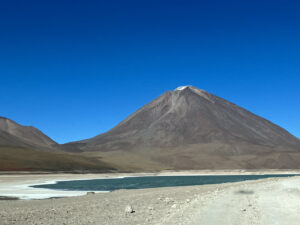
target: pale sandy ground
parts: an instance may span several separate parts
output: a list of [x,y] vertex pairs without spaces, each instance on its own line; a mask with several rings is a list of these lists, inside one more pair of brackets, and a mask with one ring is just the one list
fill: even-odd
[[[194,225],[198,224],[209,225],[242,225],[247,224],[276,225],[300,225],[300,176],[291,178],[273,178],[254,181],[213,185],[148,189],[140,190],[123,190],[106,193],[101,193],[68,198],[37,200],[0,201],[0,224],[50,224],[109,224],[113,225],[138,224],[153,224],[157,225],[168,224]],[[17,180],[21,184],[33,182],[73,179],[83,179],[104,177],[109,175],[67,175],[23,175],[19,178],[10,176],[10,178],[1,176],[0,181],[0,187],[9,182],[14,185]],[[124,208],[130,204],[136,212],[127,214]],[[113,176],[120,176],[123,174],[116,174]]]

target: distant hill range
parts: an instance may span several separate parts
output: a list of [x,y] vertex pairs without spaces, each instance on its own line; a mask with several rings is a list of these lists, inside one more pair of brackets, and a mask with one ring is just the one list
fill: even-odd
[[111,130],[90,139],[59,145],[36,129],[31,127],[24,127],[20,130],[13,128],[20,126],[13,123],[9,126],[0,120],[0,144],[22,146],[29,146],[36,149],[41,149],[45,152],[53,151],[80,157],[100,160],[108,167],[124,171],[153,171],[165,169],[284,169],[300,169],[300,140],[282,128],[240,107],[221,98],[192,86],[184,86],[165,93],[133,114]]
[[9,119],[4,117],[0,117],[0,141],[1,145],[13,146],[28,147],[43,149],[50,149],[54,148],[58,146],[58,144],[47,136],[37,129],[31,126],[23,126]]
[[62,152],[59,145],[40,131],[32,126],[23,126],[9,119],[0,116],[0,171],[74,171],[111,171],[115,169],[98,159]]

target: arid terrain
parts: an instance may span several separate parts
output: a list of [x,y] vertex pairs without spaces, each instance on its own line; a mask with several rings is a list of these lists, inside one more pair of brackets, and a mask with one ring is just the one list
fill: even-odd
[[[100,193],[68,198],[37,200],[0,200],[0,225],[18,224],[22,225],[33,224],[55,225],[60,224],[99,224],[103,225],[138,224],[164,225],[171,224],[194,225],[198,224],[213,225],[250,225],[254,224],[261,225],[295,225],[299,224],[300,216],[300,178],[296,177],[289,178],[273,178],[235,183],[212,185],[134,190],[121,190],[108,193]],[[9,182],[8,177],[1,182]],[[10,178],[10,181],[19,180],[15,178]],[[19,179],[24,181],[26,175]]]
[[300,167],[300,140],[282,128],[265,119],[246,110],[222,98],[192,86],[183,86],[172,91],[168,91],[134,113],[109,131],[92,138],[63,145],[60,147],[68,151],[75,151],[87,156],[98,157],[114,166],[119,166],[124,170],[138,171],[143,169],[147,171],[151,170],[174,169],[180,170],[199,169],[295,169]]
[[36,128],[29,126],[23,126],[7,118],[0,117],[0,171],[46,171],[50,172],[61,171],[106,171],[114,171],[115,169],[97,157],[92,158],[76,154],[63,152],[59,149],[59,145]]
[[[0,225],[30,225],[35,224],[54,225],[61,224],[142,225],[165,225],[170,224],[195,225],[199,224],[208,225],[298,225],[300,220],[300,177],[282,178],[273,178],[235,183],[182,187],[175,187],[132,190],[119,190],[107,193],[88,193],[84,191],[62,191],[33,188],[29,185],[51,183],[62,180],[90,179],[129,176],[161,175],[256,174],[299,174],[300,162],[300,140],[282,128],[234,104],[207,92],[187,85],[165,93],[133,114],[108,132],[89,139],[61,145],[51,139],[34,127],[21,125],[9,119],[0,116]],[[61,172],[75,172],[79,174],[65,174]]]
[[240,169],[295,169],[300,168],[300,140],[281,127],[230,102],[217,96],[192,86],[185,86],[166,92],[134,113],[109,131],[89,139],[65,144],[59,144],[34,127],[21,125],[7,118],[0,117],[0,171],[47,171],[100,172],[114,171],[131,172],[150,172],[166,170]]

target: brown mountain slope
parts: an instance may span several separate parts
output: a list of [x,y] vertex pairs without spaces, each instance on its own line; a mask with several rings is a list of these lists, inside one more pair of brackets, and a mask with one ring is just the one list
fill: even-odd
[[67,144],[62,147],[70,151],[82,151],[87,155],[101,155],[108,161],[124,163],[129,159],[121,160],[120,155],[125,155],[140,158],[130,164],[143,169],[143,159],[148,162],[159,163],[164,167],[175,169],[225,169],[248,168],[300,168],[300,141],[285,130],[274,124],[238,106],[207,92],[191,86],[177,88],[175,91],[169,91],[142,108],[108,132],[87,140]]
[[82,172],[86,171],[105,172],[113,171],[116,169],[106,163],[102,162],[101,159],[95,158],[85,157],[80,155],[74,154],[44,151],[46,150],[42,151],[25,147],[9,146],[0,146],[0,171],[50,171],[48,172],[55,171]]
[[7,118],[1,117],[0,118],[0,145],[12,146],[35,147],[41,149],[49,149],[54,148],[59,145],[58,144],[47,136],[37,129],[31,126],[23,126]]
[[98,157],[91,158],[80,155],[63,152],[59,151],[59,145],[36,128],[29,126],[23,126],[9,119],[0,116],[0,171],[97,171],[99,172],[116,170],[114,168],[106,163],[105,163]]

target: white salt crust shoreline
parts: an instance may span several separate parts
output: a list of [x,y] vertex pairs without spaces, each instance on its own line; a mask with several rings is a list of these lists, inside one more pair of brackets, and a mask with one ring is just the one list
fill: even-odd
[[40,188],[35,188],[30,186],[39,185],[54,184],[60,181],[61,180],[55,180],[46,182],[30,183],[21,185],[3,186],[1,184],[0,189],[0,196],[11,197],[16,197],[20,199],[20,200],[41,199],[57,198],[64,197],[71,197],[84,195],[88,192],[84,191],[71,191],[55,190]]
[[[0,182],[0,196],[11,197],[16,197],[22,200],[44,199],[55,198],[68,197],[72,197],[86,195],[88,191],[75,191],[59,190],[55,190],[43,188],[36,188],[31,186],[39,185],[54,184],[61,181],[81,180],[98,179],[103,179],[101,178],[79,178],[73,177],[75,178],[55,179],[47,178],[47,175],[43,175],[46,177],[44,179],[42,178],[35,181],[29,181],[31,180],[26,181],[8,182]],[[107,191],[95,191],[95,193],[104,193]],[[2,176],[0,179],[1,180]]]

